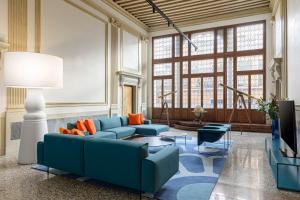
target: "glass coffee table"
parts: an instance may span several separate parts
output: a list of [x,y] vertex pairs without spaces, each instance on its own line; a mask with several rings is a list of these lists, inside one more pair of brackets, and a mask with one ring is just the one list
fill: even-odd
[[148,143],[148,146],[151,147],[160,147],[172,145],[175,143],[175,140],[171,138],[163,138],[159,136],[134,136],[129,138],[126,140],[132,141],[144,143]]
[[159,135],[163,138],[167,138],[174,139],[176,145],[176,138],[184,138],[185,140],[185,146],[186,144],[187,133],[183,132],[168,131],[166,132],[159,133],[161,134]]

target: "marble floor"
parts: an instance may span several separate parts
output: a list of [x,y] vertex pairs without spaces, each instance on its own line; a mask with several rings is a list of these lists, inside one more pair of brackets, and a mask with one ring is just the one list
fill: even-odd
[[[273,180],[264,150],[264,138],[270,136],[269,134],[249,133],[243,133],[243,135],[237,132],[233,132],[232,137],[234,143],[229,153],[229,156],[225,164],[225,167],[213,192],[210,200],[280,200],[293,200],[300,199],[300,193],[284,191],[276,189],[274,180]],[[139,199],[139,195],[127,190],[119,188],[115,188],[97,183],[90,183],[80,182],[72,179],[51,175],[48,180],[46,173],[30,169],[31,166],[19,166],[16,161],[17,156],[13,154],[6,157],[0,157],[0,200],[41,200],[48,199],[59,200],[80,199],[91,200],[95,199],[112,200],[132,200]],[[194,132],[188,133],[195,136]]]

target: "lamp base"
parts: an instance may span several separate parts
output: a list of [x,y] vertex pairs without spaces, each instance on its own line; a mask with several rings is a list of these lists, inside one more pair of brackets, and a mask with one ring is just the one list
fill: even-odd
[[22,124],[20,145],[18,159],[18,164],[31,164],[36,163],[37,159],[36,153],[37,151],[37,142],[43,140],[44,134],[48,132],[48,128],[47,124],[46,115],[44,111],[45,109],[45,103],[42,91],[42,89],[27,89],[27,95],[25,103],[25,108],[27,112],[24,116],[24,120]]

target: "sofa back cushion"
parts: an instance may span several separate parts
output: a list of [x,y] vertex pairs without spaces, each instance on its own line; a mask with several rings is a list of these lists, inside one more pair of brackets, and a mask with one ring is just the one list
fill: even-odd
[[148,147],[147,143],[139,143],[121,140],[113,140],[109,139],[93,138],[95,139],[86,141],[84,150],[85,158],[85,172],[86,176],[114,184],[135,189],[140,189],[141,167],[141,163],[144,158],[148,156]]
[[101,125],[100,120],[96,119],[93,120],[93,121],[96,128],[97,133],[99,131],[101,131]]
[[67,129],[70,130],[75,129],[73,128],[77,129],[76,123],[67,123]]
[[121,127],[121,122],[120,117],[114,117],[110,118],[107,118],[99,120],[101,121],[101,126],[102,130],[110,129],[114,128]]
[[121,121],[121,125],[124,126],[128,126],[128,117],[126,116],[122,116],[120,117]]
[[46,134],[44,137],[44,162],[46,166],[52,167],[61,170],[74,173],[80,175],[84,175],[84,152],[83,154],[84,146],[84,142],[89,139],[87,137],[83,137],[71,135],[53,133],[51,134]]

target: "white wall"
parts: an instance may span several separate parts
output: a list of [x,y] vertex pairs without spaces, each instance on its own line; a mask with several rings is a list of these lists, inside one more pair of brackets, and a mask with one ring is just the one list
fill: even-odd
[[295,104],[299,106],[300,106],[300,90],[299,92],[300,82],[299,78],[300,72],[300,39],[299,35],[300,31],[300,1],[298,0],[291,0],[287,1],[287,67],[288,71],[287,75],[288,79],[288,98],[292,100],[295,100]]
[[41,6],[41,53],[45,53],[62,57],[64,61],[64,82],[63,89],[55,90],[45,90],[44,94],[47,102],[64,103],[105,103],[106,93],[106,40],[106,26],[104,22],[99,20],[63,1],[59,0],[50,0],[52,1],[43,0]]
[[[266,42],[266,70],[267,68],[266,75],[266,97],[268,98],[270,93],[272,92],[272,80],[271,75],[268,69],[269,65],[270,62],[273,57],[273,45],[272,41],[273,41],[272,27],[270,22],[272,17],[270,12],[270,14],[264,14],[247,17],[233,19],[231,20],[220,21],[211,23],[203,24],[180,28],[183,32],[195,30],[199,30],[204,29],[216,27],[231,25],[243,23],[257,21],[262,20],[266,20],[266,37],[267,35]],[[152,32],[149,34],[150,38],[149,46],[150,44],[150,46],[148,54],[148,67],[147,76],[152,78],[152,37],[157,36],[175,33],[177,32],[173,29],[168,29],[170,30],[167,30]],[[151,78],[148,78],[148,113],[151,113],[152,99],[152,82]]]
[[122,68],[128,69],[130,70],[139,71],[139,38],[136,36],[124,30],[122,32]]

